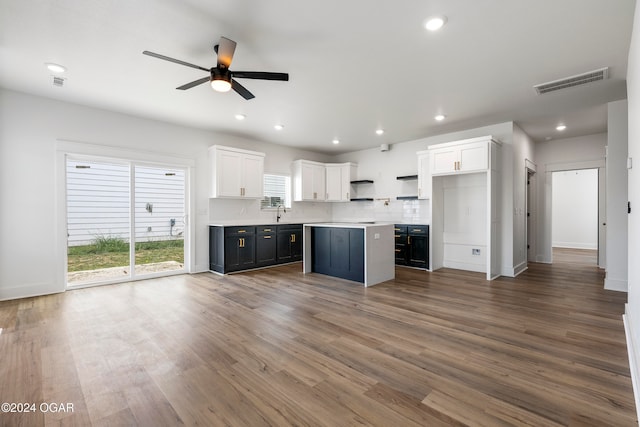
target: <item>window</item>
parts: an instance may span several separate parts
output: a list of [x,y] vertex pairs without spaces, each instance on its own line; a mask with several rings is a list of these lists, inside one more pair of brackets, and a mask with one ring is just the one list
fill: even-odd
[[261,203],[261,209],[265,209],[276,208],[280,205],[287,208],[291,208],[291,180],[289,176],[283,175],[264,174],[263,178],[264,192],[264,197]]

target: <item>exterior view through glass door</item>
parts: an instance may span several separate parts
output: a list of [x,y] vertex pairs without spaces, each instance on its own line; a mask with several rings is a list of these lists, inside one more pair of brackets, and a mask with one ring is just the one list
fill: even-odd
[[67,282],[69,286],[116,282],[146,276],[167,274],[184,271],[186,170],[181,168],[143,165],[126,162],[88,158],[78,158],[68,157],[66,164],[67,235]]

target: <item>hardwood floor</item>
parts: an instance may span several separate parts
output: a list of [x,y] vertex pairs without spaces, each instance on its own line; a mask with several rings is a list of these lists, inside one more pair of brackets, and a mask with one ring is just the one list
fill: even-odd
[[603,273],[595,267],[533,264],[522,276],[487,282],[481,274],[446,269],[433,273],[398,267],[396,279],[367,289],[345,281],[315,274],[302,275],[300,263],[223,277],[207,273],[78,290],[56,295],[0,303],[0,402],[73,404],[73,412],[0,413],[1,426],[78,425],[85,426],[128,425],[226,425],[237,426],[290,425],[335,426],[358,425],[393,426],[606,426],[637,425],[622,320],[626,294],[602,290]]
[[598,262],[598,251],[589,249],[564,248],[552,247],[553,262],[554,264],[558,263],[567,264],[575,264],[597,266]]

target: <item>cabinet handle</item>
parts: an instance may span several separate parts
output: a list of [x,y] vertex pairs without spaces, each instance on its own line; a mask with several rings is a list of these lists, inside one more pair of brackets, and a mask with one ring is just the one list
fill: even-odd
[[291,234],[290,237],[290,242],[293,243],[297,240],[295,240],[296,235],[295,234]]
[[269,229],[265,229],[262,231],[266,232],[270,232],[273,230]]
[[271,239],[272,236],[263,236],[264,239]]
[[407,244],[410,244],[411,242],[411,236],[407,236]]
[[401,252],[401,249],[395,249],[395,252]]
[[243,229],[241,230],[236,231],[239,233],[246,233],[246,230]]
[[317,194],[315,191],[313,194],[313,198],[316,199],[317,198]]
[[346,195],[346,199],[349,200],[350,199],[349,194],[349,192],[347,192]]
[[245,239],[243,238],[239,238],[239,246],[240,248],[244,248],[245,246]]
[[411,231],[416,232],[422,232],[422,230],[420,229],[414,229]]

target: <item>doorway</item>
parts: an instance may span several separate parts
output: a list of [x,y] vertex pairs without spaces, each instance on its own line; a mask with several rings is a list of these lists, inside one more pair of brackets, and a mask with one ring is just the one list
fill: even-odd
[[599,232],[599,172],[597,168],[583,169],[556,171],[552,173],[552,259],[554,263],[565,263],[598,266]]
[[66,193],[67,247],[66,267],[68,287],[109,283],[185,272],[186,180],[186,169],[181,167],[145,164],[128,161],[77,156],[68,156],[66,160]]

